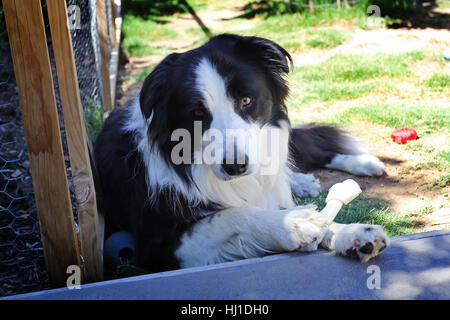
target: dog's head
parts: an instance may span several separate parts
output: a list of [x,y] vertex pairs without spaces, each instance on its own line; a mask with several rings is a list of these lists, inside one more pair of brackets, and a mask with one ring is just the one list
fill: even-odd
[[[140,104],[142,113],[149,123],[148,133],[151,143],[156,144],[165,160],[173,165],[178,174],[188,178],[192,173],[192,167],[201,167],[205,170],[210,170],[219,181],[227,181],[261,172],[263,152],[266,156],[287,157],[287,138],[289,126],[285,104],[288,88],[284,76],[289,70],[292,59],[284,49],[272,41],[257,37],[246,37],[223,33],[199,48],[183,53],[175,53],[168,56],[154,69],[144,82],[140,97]],[[282,141],[283,146],[277,146]]]

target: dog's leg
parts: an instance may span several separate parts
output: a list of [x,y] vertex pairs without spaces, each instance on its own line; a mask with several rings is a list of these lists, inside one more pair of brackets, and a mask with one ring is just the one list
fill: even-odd
[[298,169],[303,172],[308,171],[314,168],[323,167],[345,171],[355,175],[370,176],[378,176],[383,174],[385,166],[378,158],[370,154],[367,148],[348,133],[335,127],[306,125],[298,128],[293,128],[290,138],[290,142],[292,153],[292,157]]
[[351,224],[344,224],[332,223],[328,229],[320,245],[321,247],[334,252],[339,255],[360,259],[364,263],[365,263],[382,252],[390,243],[390,239],[383,231],[380,225],[361,224],[357,223]]
[[321,214],[315,210],[315,206],[304,206],[286,210],[270,211],[252,208],[236,208],[223,210],[201,220],[182,236],[180,245],[175,254],[179,261],[181,267],[191,267],[262,256],[274,253],[292,251],[304,247],[322,237],[326,229],[327,222]]
[[350,155],[340,154],[336,154],[332,159],[330,163],[325,165],[326,168],[342,170],[358,176],[379,176],[383,174],[385,166],[378,158],[372,155],[368,154],[360,154]]

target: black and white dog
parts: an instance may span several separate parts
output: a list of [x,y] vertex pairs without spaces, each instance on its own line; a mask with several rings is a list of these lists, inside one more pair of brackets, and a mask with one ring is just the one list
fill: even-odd
[[285,104],[288,93],[288,87],[284,77],[289,71],[292,59],[284,49],[272,41],[262,38],[223,34],[194,50],[169,55],[154,69],[144,82],[139,99],[129,106],[110,113],[95,146],[96,162],[102,186],[107,233],[123,230],[133,233],[137,241],[137,264],[152,272],[216,263],[302,249],[326,234],[320,245],[341,255],[358,257],[364,262],[377,255],[390,243],[380,226],[359,224],[342,225],[334,223],[327,228],[323,217],[311,206],[296,206],[294,197],[317,196],[320,190],[319,181],[311,174],[303,173],[316,166],[342,170],[358,175],[382,175],[385,166],[346,133],[332,127],[312,126],[291,129]]

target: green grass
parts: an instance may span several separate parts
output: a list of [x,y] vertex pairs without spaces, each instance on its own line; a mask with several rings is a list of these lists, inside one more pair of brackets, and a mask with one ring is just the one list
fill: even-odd
[[445,9],[450,8],[450,1],[448,0],[437,0],[437,6],[438,8]]
[[287,104],[295,108],[310,101],[326,101],[346,99],[352,99],[369,93],[380,85],[376,82],[372,82],[360,84],[356,84],[347,82],[335,82],[326,80],[322,81],[303,82],[299,85],[300,89],[292,90]]
[[297,68],[298,75],[302,80],[311,81],[325,80],[336,81],[342,81],[357,82],[378,77],[392,77],[410,74],[409,65],[413,62],[421,60],[424,56],[422,51],[413,51],[408,53],[394,54],[379,53],[367,55],[355,54],[346,55],[338,54],[330,58],[321,64]]
[[440,188],[444,188],[448,186],[450,186],[450,173],[444,173],[438,178],[440,179],[435,179],[432,184],[433,184],[433,186]]
[[388,90],[393,90],[392,86],[381,79],[388,78],[411,75],[410,65],[416,61],[423,59],[424,55],[422,51],[413,51],[411,52],[396,54],[387,54],[381,53],[369,55],[359,55],[355,54],[345,55],[339,54],[332,57],[321,63],[314,65],[298,67],[289,75],[289,80],[291,84],[291,92],[288,104],[290,108],[298,108],[302,105],[312,100],[325,101],[356,98],[367,94],[378,88],[384,88]]
[[393,128],[409,126],[415,128],[418,133],[419,137],[426,134],[437,133],[450,128],[450,113],[448,108],[436,106],[410,106],[400,105],[381,104],[352,108],[347,110],[332,120],[337,123],[347,124],[354,120],[367,121],[388,126]]
[[[429,212],[429,209],[419,208],[417,212],[400,214],[392,212],[389,208],[389,204],[381,199],[375,198],[370,198],[363,193],[349,204],[342,208],[336,218],[334,222],[347,224],[352,223],[357,223],[376,224],[381,225],[388,236],[397,236],[420,232],[420,228],[422,224],[414,218],[423,215],[423,212]],[[299,205],[304,205],[312,203],[318,206],[319,211],[324,208],[327,192],[322,192],[318,197],[314,198],[303,199],[298,202]]]
[[[348,37],[346,32],[338,30],[312,30],[312,27],[321,26],[330,26],[342,20],[356,20],[365,17],[365,7],[361,4],[350,8],[343,8],[339,10],[331,7],[317,8],[313,14],[304,11],[295,13],[273,14],[269,14],[265,12],[256,15],[263,19],[259,20],[251,29],[235,30],[234,32],[246,35],[254,35],[268,38],[278,43],[286,49],[292,51],[297,51],[309,48],[331,48],[343,43]],[[245,23],[246,18],[237,18],[227,22],[237,25],[241,22]]]
[[[256,9],[249,9],[239,17],[242,18],[252,18],[256,16],[264,18],[273,22],[281,17],[285,17],[290,16],[292,20],[295,20],[295,25],[300,26],[314,26],[326,24],[331,24],[343,20],[352,20],[356,18],[360,18],[366,16],[365,8],[367,8],[367,1],[362,0],[357,4],[349,8],[342,7],[341,9],[331,6],[316,7],[313,13],[311,13],[304,7],[289,6],[288,2],[282,1],[268,1],[266,5]],[[315,0],[315,4],[324,3],[331,3],[336,1],[325,1]],[[293,1],[293,3],[297,3],[300,1]],[[308,2],[303,1],[305,5]]]
[[165,48],[149,46],[148,43],[139,38],[135,37],[128,37],[123,40],[121,45],[123,50],[131,56],[142,57],[150,55],[168,55],[172,51]]
[[436,155],[437,160],[442,162],[450,166],[450,149],[446,150],[443,150],[439,151]]
[[323,49],[327,49],[335,47],[345,42],[348,38],[348,34],[346,32],[339,30],[330,29],[326,30],[311,30],[307,32],[311,37],[310,39],[306,40],[306,44],[310,47]]
[[142,71],[138,73],[133,75],[129,75],[121,78],[121,81],[130,85],[137,82],[141,82],[145,80],[145,79],[151,72],[154,68],[153,66],[148,66],[150,67],[147,67]]
[[162,39],[173,39],[178,37],[178,33],[174,30],[167,27],[161,22],[156,22],[150,19],[144,18],[140,16],[135,16],[131,14],[128,14],[124,16],[122,27],[123,38],[122,45],[122,50],[132,56],[137,56],[141,57],[153,54],[168,54],[166,50],[159,48],[150,47],[148,42]]
[[99,103],[95,103],[95,101],[88,97],[86,97],[88,104],[85,111],[86,120],[87,124],[87,128],[90,136],[93,143],[95,143],[103,125],[104,113],[103,109]]
[[441,91],[446,88],[450,88],[450,74],[442,73],[434,73],[433,75],[421,83],[432,90],[437,91]]

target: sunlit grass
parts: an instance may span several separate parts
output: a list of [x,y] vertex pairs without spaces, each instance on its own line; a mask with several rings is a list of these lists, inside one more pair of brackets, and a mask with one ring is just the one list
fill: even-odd
[[160,48],[155,48],[149,45],[149,42],[161,39],[173,39],[178,37],[178,33],[174,30],[165,26],[164,24],[148,19],[130,14],[129,14],[124,17],[122,27],[123,38],[121,46],[125,52],[132,56],[137,56],[141,57],[153,54],[168,54],[167,50]]
[[441,91],[447,88],[450,88],[450,73],[444,73],[440,72],[442,73],[435,73],[427,79],[421,83],[424,85],[428,88],[434,91]]
[[302,80],[312,81],[323,80],[357,82],[378,77],[391,77],[403,75],[408,75],[410,72],[409,66],[411,62],[417,61],[423,58],[423,51],[413,51],[411,52],[396,54],[391,54],[381,53],[365,55],[359,54],[347,54],[349,55],[338,54],[330,58],[324,62],[317,65],[299,67],[296,71],[297,77]]
[[312,38],[306,40],[306,44],[310,47],[323,49],[327,49],[332,48],[344,43],[348,38],[348,34],[342,30],[329,29],[325,30],[311,30],[306,33]]
[[450,128],[450,115],[449,108],[437,106],[414,106],[383,104],[379,104],[352,108],[348,109],[333,119],[336,123],[347,124],[353,121],[368,121],[379,124],[383,124],[392,128],[403,127],[414,127],[420,136],[433,133],[441,132]]
[[390,84],[391,78],[409,76],[411,73],[411,64],[422,59],[424,55],[422,51],[413,51],[411,52],[396,54],[375,54],[369,55],[347,54],[349,55],[340,54],[333,56],[320,64],[296,67],[288,77],[291,89],[291,93],[289,97],[288,104],[288,108],[299,108],[306,103],[313,101],[327,101],[348,99],[352,99],[369,94],[375,90],[380,90],[384,92],[391,93],[396,88]]

